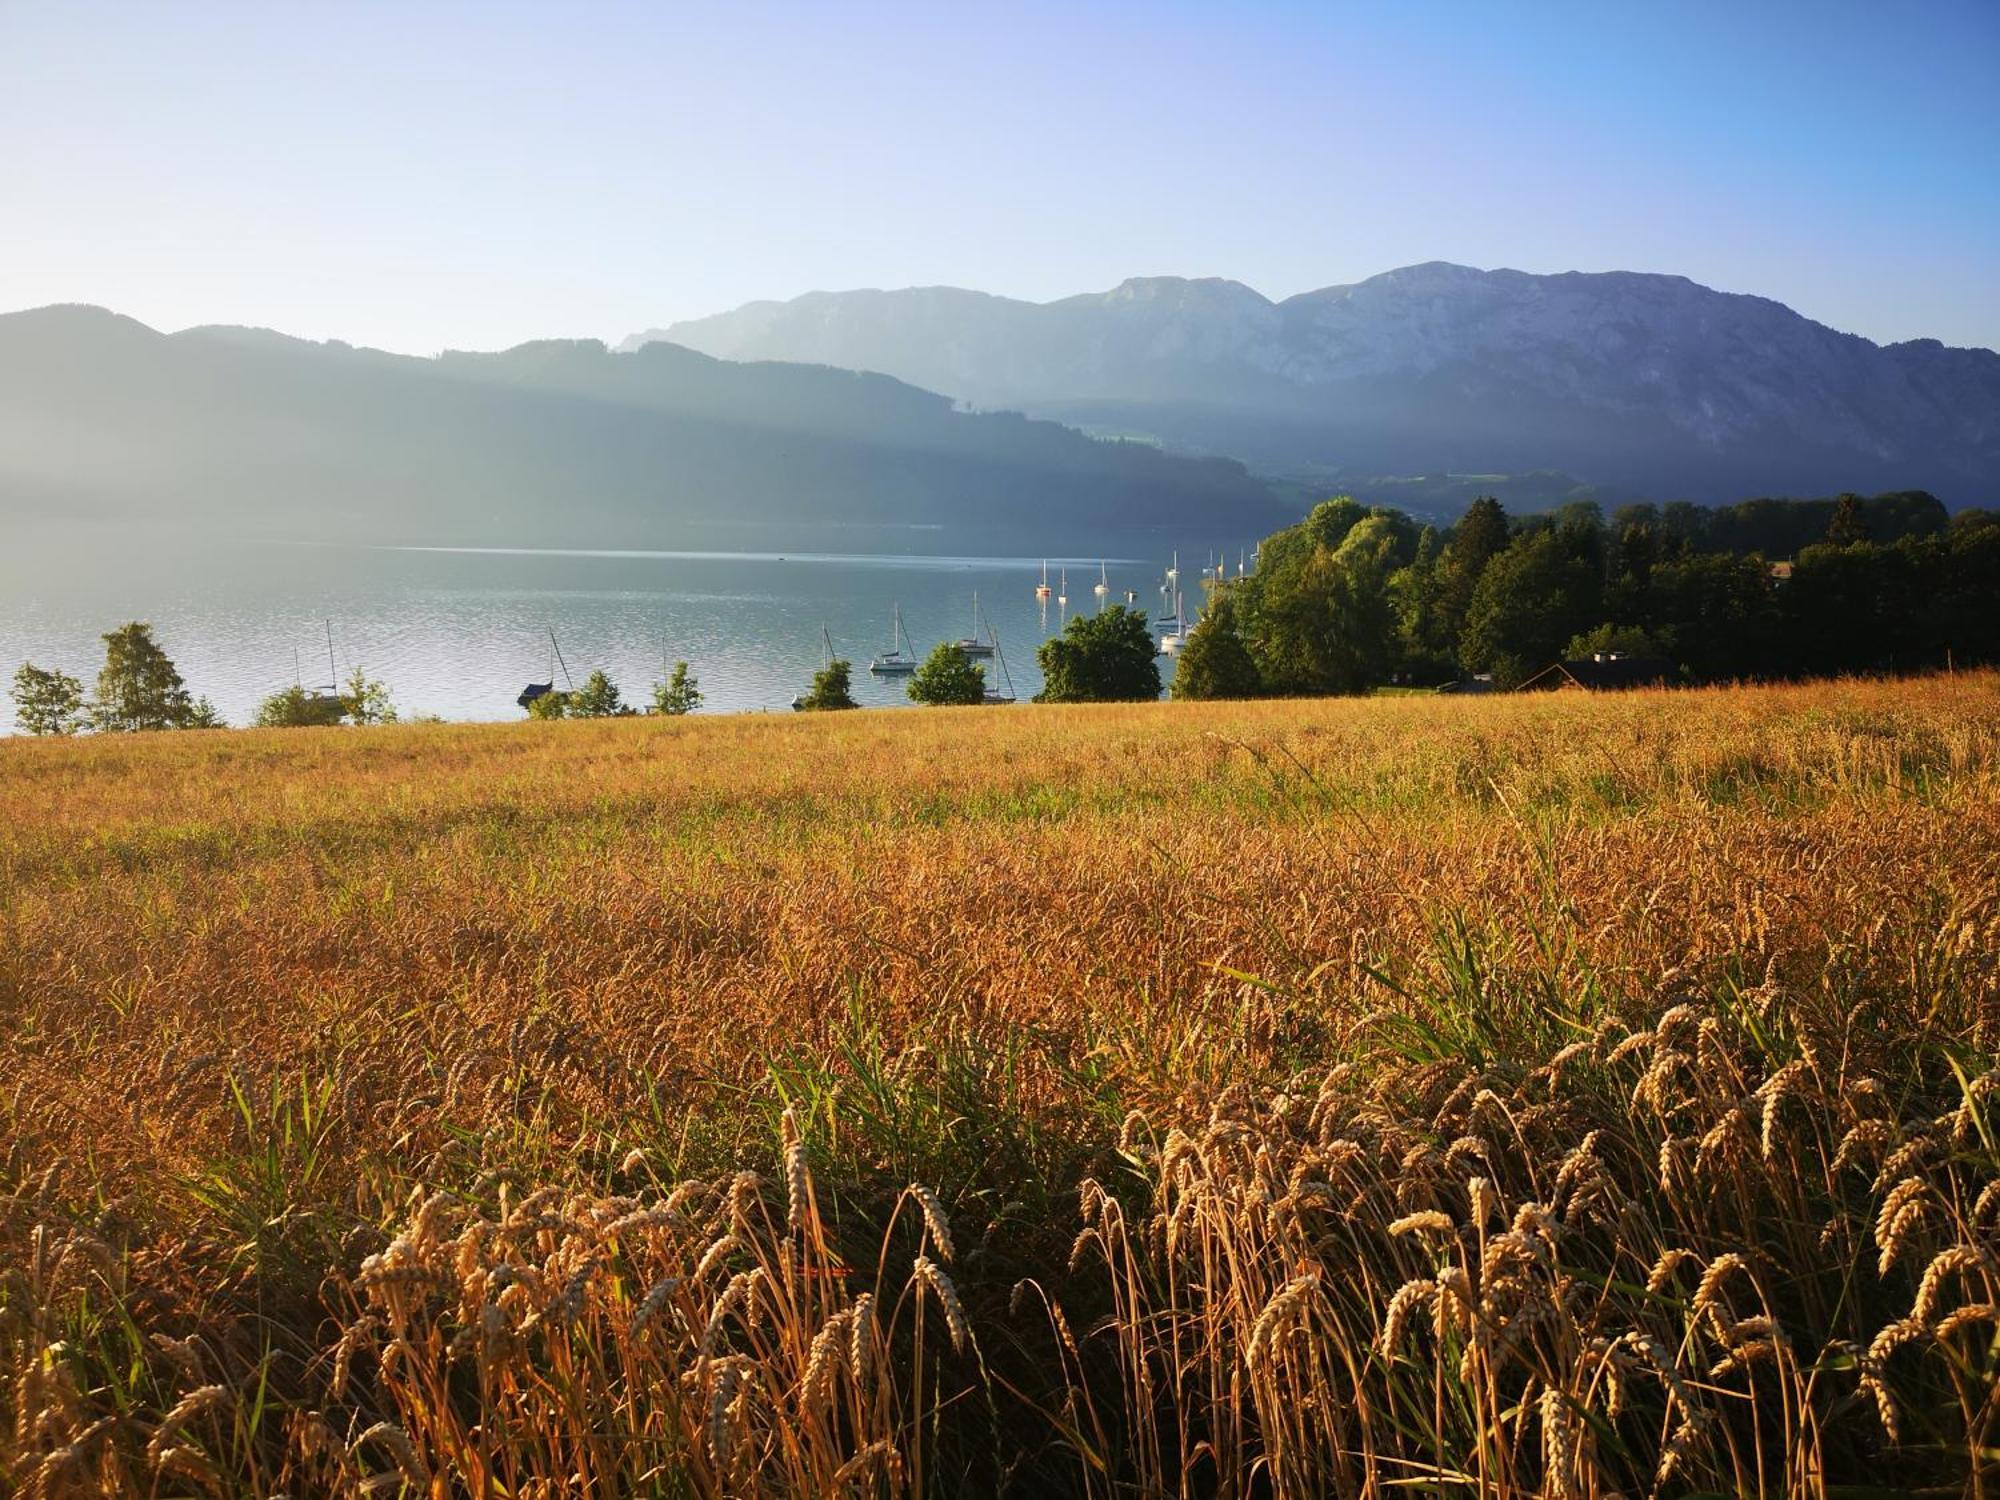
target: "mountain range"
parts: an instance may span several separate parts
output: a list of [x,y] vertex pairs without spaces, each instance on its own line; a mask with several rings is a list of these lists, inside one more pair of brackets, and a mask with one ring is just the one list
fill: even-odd
[[795,364],[727,362],[668,343],[616,354],[597,341],[534,342],[502,352],[415,358],[243,328],[206,326],[169,335],[96,307],[62,306],[0,316],[0,518],[162,522],[282,537],[492,545],[933,550],[994,545],[1039,553],[1086,538],[1158,530],[1184,536],[1256,537],[1298,514],[1234,461],[1178,457],[1140,443],[1107,442],[1013,413],[974,413],[890,377]]
[[1110,291],[1039,304],[950,288],[814,293],[638,333],[619,347],[636,350],[659,339],[729,360],[784,360],[882,372],[983,408],[1006,408],[1196,453],[1228,454],[1262,471],[1317,481],[1355,475],[1520,474],[1548,470],[1652,498],[1736,499],[1746,496],[1922,486],[1958,504],[1991,500],[2000,489],[2000,354],[1920,340],[1884,346],[1822,326],[1767,298],[1718,292],[1677,276],[1625,273],[1539,275],[1429,262],[1274,302],[1234,280],[1158,277],[1129,280]]

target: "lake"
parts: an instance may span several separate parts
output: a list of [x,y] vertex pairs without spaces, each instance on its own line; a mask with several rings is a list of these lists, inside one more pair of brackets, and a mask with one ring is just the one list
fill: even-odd
[[[262,697],[295,681],[328,681],[328,628],[339,678],[357,664],[387,685],[399,712],[473,721],[521,718],[514,698],[529,681],[564,680],[549,643],[552,630],[575,681],[600,668],[641,706],[666,663],[686,658],[712,711],[786,710],[823,660],[822,627],[854,666],[854,696],[865,706],[905,705],[905,679],[872,677],[866,664],[890,644],[892,607],[898,607],[916,654],[972,632],[975,592],[1021,701],[1041,688],[1034,651],[1062,622],[1058,604],[1037,605],[1042,558],[827,551],[810,553],[377,547],[244,541],[200,542],[167,534],[46,532],[10,537],[0,560],[0,668],[9,678],[22,660],[67,671],[91,685],[103,658],[102,633],[129,619],[148,620],[195,695],[207,695],[232,724],[249,723]],[[1114,556],[1048,558],[1051,585],[1067,569],[1070,613],[1095,608],[1100,560],[1115,603],[1132,591],[1138,607],[1159,614],[1166,552],[1143,541]],[[1190,614],[1208,552],[1180,555]],[[986,664],[989,680],[1005,686],[998,660]]]

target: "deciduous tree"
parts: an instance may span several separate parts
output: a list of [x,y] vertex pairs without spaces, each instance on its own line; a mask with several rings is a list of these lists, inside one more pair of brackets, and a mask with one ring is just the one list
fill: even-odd
[[1096,614],[1072,616],[1063,633],[1044,642],[1036,655],[1045,683],[1035,702],[1047,703],[1118,701],[1149,701],[1158,698],[1161,688],[1153,640],[1144,614],[1119,603]]
[[58,670],[45,670],[24,662],[14,675],[12,692],[17,726],[30,735],[70,735],[78,732],[88,725],[83,686],[79,680]]
[[687,661],[677,661],[666,681],[654,683],[652,695],[654,713],[666,716],[685,716],[698,709],[703,701],[698,679],[689,673]]
[[986,686],[984,670],[971,661],[954,642],[940,642],[911,677],[905,690],[911,701],[934,706],[970,705],[983,703]]
[[1177,700],[1240,699],[1260,696],[1263,686],[1260,672],[1238,633],[1234,602],[1230,589],[1220,590],[1180,648],[1171,684],[1171,696]]

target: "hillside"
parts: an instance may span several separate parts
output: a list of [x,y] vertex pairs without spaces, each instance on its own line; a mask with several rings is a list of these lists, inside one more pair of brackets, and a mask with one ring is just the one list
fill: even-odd
[[97,308],[59,307],[0,317],[0,516],[199,524],[294,537],[560,545],[820,545],[859,525],[911,540],[941,529],[951,545],[969,547],[1180,526],[1233,514],[1251,532],[1292,515],[1235,463],[1174,458],[1141,444],[1098,442],[1052,423],[973,413],[889,377],[779,364],[732,364],[665,344],[622,355],[591,341],[531,343],[506,351],[418,359],[246,329],[200,327],[168,336]]
[[0,1257],[0,1490],[61,1495],[439,1493],[553,1493],[735,1495],[1185,1496],[1190,1473],[1215,1492],[1354,1497],[1484,1465],[1491,1494],[1643,1495],[1665,1466],[1690,1493],[1962,1493],[1993,1468],[2000,1083],[1993,955],[2000,865],[2000,677],[1961,675],[1788,688],[202,733],[0,742],[0,932]]
[[633,348],[657,336],[728,359],[791,359],[885,372],[982,406],[1015,408],[1107,431],[1148,435],[1186,450],[1229,454],[1268,471],[1382,475],[1563,473],[1597,486],[1664,499],[1924,487],[1957,504],[1990,500],[2000,484],[2000,354],[1920,340],[1883,347],[1810,321],[1774,300],[1712,291],[1681,277],[1630,273],[1539,275],[1429,263],[1273,302],[1235,281],[1140,278],[1100,293],[1040,305],[947,288],[819,293],[674,325],[626,341]]

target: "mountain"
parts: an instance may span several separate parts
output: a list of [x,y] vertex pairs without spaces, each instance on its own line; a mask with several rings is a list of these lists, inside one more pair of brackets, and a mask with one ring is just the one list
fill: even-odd
[[884,372],[985,408],[1013,408],[1100,431],[1139,435],[1185,451],[1228,454],[1269,472],[1310,475],[1522,474],[1546,469],[1657,498],[1731,499],[1745,495],[1922,486],[1957,502],[1990,500],[2000,488],[2000,354],[1923,340],[1884,346],[1824,327],[1769,299],[1716,292],[1681,277],[1630,273],[1540,275],[1428,263],[1274,302],[1235,281],[1144,277],[1107,292],[1036,304],[946,288],[813,294],[783,303],[763,302],[633,337],[622,348],[661,338],[726,359],[787,359]]
[[977,414],[889,377],[799,365],[728,362],[664,343],[618,354],[593,341],[532,343],[499,353],[451,353],[425,360],[243,328],[197,328],[168,336],[102,309],[68,306],[0,316],[0,517],[167,521],[278,536],[509,545],[809,547],[854,542],[853,527],[877,528],[870,545],[909,548],[928,535],[951,547],[1006,545],[1037,551],[1140,530],[1231,536],[1260,534],[1297,516],[1235,462],[1176,457],[1139,443],[1107,442],[1013,413]]

